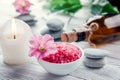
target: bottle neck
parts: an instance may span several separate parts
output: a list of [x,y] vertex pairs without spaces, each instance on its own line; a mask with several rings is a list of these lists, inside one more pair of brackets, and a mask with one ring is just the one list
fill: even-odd
[[86,33],[84,32],[79,33],[79,31],[77,35],[78,37],[78,38],[76,42],[83,41],[85,41],[86,37]]

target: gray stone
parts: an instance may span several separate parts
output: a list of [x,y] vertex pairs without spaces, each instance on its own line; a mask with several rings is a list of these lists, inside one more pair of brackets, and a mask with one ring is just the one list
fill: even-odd
[[35,26],[35,25],[37,21],[38,20],[33,19],[35,18],[35,16],[28,14],[23,14],[16,17],[16,18],[21,20],[25,22],[30,26],[33,27],[31,26]]
[[109,51],[101,49],[92,48],[88,48],[84,50],[85,55],[86,57],[96,59],[103,58],[109,54]]
[[104,58],[102,59],[97,60],[86,58],[85,59],[83,62],[84,65],[91,68],[101,68],[105,65],[105,61]]
[[61,41],[61,35],[64,31],[65,30],[54,31],[48,30],[50,29],[46,29],[41,32],[42,35],[49,34],[53,37],[55,41]]
[[59,19],[51,19],[47,21],[47,25],[49,29],[49,30],[53,31],[57,31],[62,30],[64,26],[64,22]]

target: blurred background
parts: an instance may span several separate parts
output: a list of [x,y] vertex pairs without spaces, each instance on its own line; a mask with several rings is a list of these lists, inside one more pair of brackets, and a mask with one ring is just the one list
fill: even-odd
[[[115,14],[119,13],[120,8],[120,4],[119,0],[27,0],[29,1],[33,4],[30,8],[29,10],[29,14],[32,15],[32,20],[29,22],[34,24],[35,25],[30,25],[31,29],[32,29],[33,33],[38,34],[51,34],[55,39],[55,41],[60,41],[60,36],[62,32],[71,31],[73,28],[78,27],[83,27],[83,24],[85,24],[87,20],[91,17],[95,16],[96,15],[102,15],[110,13],[111,14]],[[15,7],[13,6],[13,2],[16,0],[0,0],[0,27],[4,26],[3,25],[8,19],[19,16],[20,14],[20,13],[16,11]],[[24,17],[25,21],[28,17]]]

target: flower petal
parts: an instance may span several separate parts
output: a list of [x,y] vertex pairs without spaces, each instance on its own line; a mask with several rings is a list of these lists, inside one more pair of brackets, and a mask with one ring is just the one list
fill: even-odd
[[[16,9],[17,10],[22,14],[28,13],[28,11],[31,5],[34,5],[27,0],[16,0],[13,4]],[[24,1],[24,6],[23,4]]]
[[43,37],[43,42],[44,44],[48,42],[54,42],[54,41],[53,37],[48,34],[45,34]]
[[30,52],[29,56],[34,56],[36,51],[36,49],[32,48],[30,48],[29,54]]
[[[47,55],[56,53],[57,51],[56,44],[55,46],[53,37],[47,34],[43,36],[41,35],[37,36],[39,35],[33,35],[30,41],[30,45],[31,43],[30,48],[30,55],[33,56],[34,56],[39,60],[46,56]],[[44,51],[40,51],[39,49],[42,45],[45,49]]]

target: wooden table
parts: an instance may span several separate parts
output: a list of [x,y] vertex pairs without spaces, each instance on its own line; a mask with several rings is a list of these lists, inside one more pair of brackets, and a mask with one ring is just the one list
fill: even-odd
[[[1,54],[0,55],[0,80],[120,80],[120,41],[119,41],[117,42],[116,42],[99,47],[97,48],[108,50],[112,53],[107,57],[106,56],[106,61],[107,61],[106,65],[102,68],[98,69],[91,69],[86,67],[82,64],[80,65],[78,69],[68,75],[64,76],[57,76],[50,74],[43,69],[40,65],[40,64],[37,63],[36,59],[32,59],[30,63],[24,65],[16,66],[10,66],[3,63],[3,59]],[[35,3],[34,7],[32,7],[32,11],[31,14],[35,15],[35,19],[39,20],[38,21],[35,27],[32,27],[32,29],[33,33],[38,34],[40,34],[41,31],[46,28],[44,19],[43,21],[42,18],[42,16],[46,16],[45,15],[42,10],[42,8],[38,5],[42,5],[42,2],[38,3],[38,0],[30,0],[34,3]],[[5,21],[10,18],[16,16],[14,15],[18,15],[18,13],[16,13],[12,5],[10,4],[15,0],[1,0],[0,3],[0,16],[1,20],[0,22],[0,26],[2,26]],[[87,43],[86,45],[86,42],[80,42],[78,43],[73,43],[80,46],[84,49],[88,47],[89,47]],[[65,16],[59,17],[59,18],[64,20],[65,23],[69,18]],[[87,12],[80,11],[83,13],[78,15],[83,15],[85,13],[89,13],[88,10],[86,10]],[[83,19],[83,17],[81,17],[81,22]],[[0,51],[0,53],[2,53],[2,51]],[[12,12],[9,14],[7,13]],[[66,26],[65,29],[67,29]]]
[[[99,47],[100,48],[105,49],[110,51],[111,53],[106,59],[106,64],[103,68],[97,69],[93,69],[85,67],[83,64],[80,65],[78,69],[68,75],[64,76],[58,76],[50,74],[43,69],[40,65],[40,64],[37,63],[36,59],[31,59],[33,60],[29,63],[24,65],[16,66],[11,66],[4,64],[2,60],[2,55],[0,58],[1,59],[0,62],[0,80],[120,80],[120,49],[119,51],[120,46],[120,42],[114,42],[114,43]],[[78,43],[76,44],[84,48],[85,50],[85,46],[88,46],[83,42]]]

